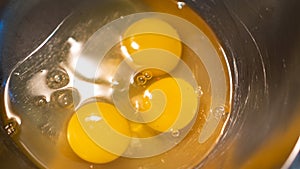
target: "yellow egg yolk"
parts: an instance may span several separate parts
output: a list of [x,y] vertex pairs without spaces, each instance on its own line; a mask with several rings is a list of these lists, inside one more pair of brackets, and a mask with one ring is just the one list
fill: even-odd
[[[198,108],[198,97],[193,87],[189,83],[182,79],[169,77],[157,81],[150,85],[146,90],[143,96],[139,98],[138,102],[143,105],[143,104],[147,105],[148,110],[143,110],[142,115],[145,121],[149,121],[147,125],[156,130],[162,132],[181,129],[190,123],[194,118]],[[151,104],[149,107],[149,103]]]
[[[131,135],[129,125],[127,120],[117,111],[113,105],[107,103],[97,102],[94,102],[81,106],[71,118],[68,125],[67,132],[67,138],[70,146],[75,153],[81,158],[86,161],[94,163],[105,163],[110,162],[118,158],[127,148],[130,142],[129,138]],[[105,149],[103,147],[104,145]]]
[[173,70],[176,66],[181,56],[182,49],[182,45],[177,32],[171,25],[164,21],[159,19],[153,18],[148,18],[137,21],[130,26],[125,32],[123,36],[122,46],[126,48],[126,51],[122,51],[123,53],[125,52],[125,58],[130,56],[130,59],[125,59],[136,65],[141,66],[152,68],[160,69],[164,71],[160,71],[153,70],[153,75],[156,76],[163,74],[165,70],[165,72],[169,72]]

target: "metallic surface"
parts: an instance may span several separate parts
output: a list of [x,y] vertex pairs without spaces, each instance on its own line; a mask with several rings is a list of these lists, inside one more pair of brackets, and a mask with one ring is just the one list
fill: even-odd
[[[186,2],[200,14],[214,30],[224,48],[229,60],[234,80],[234,100],[229,124],[219,143],[204,161],[196,167],[205,168],[274,168],[289,167],[287,159],[293,159],[291,152],[297,152],[297,141],[300,134],[300,80],[299,76],[300,70],[300,22],[298,18],[300,14],[300,1],[294,0],[250,0],[191,0]],[[10,0],[10,4],[2,15],[0,41],[0,52],[1,71],[0,78],[2,85],[15,64],[33,51],[63,19],[76,9],[79,0],[50,1],[42,0],[21,1]],[[36,168],[20,151],[14,144],[2,127],[0,127],[0,162],[1,168]],[[7,41],[16,42],[14,46],[5,45]],[[0,7],[4,7],[5,1],[1,1]],[[1,126],[4,126],[1,119]]]

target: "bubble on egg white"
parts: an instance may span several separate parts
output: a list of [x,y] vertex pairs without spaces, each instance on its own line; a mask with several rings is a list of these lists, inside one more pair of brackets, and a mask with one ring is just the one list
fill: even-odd
[[150,80],[153,76],[151,72],[152,71],[143,71],[142,73],[147,80]]
[[171,129],[171,136],[175,138],[180,136],[180,131],[177,129]]
[[225,110],[224,106],[219,106],[215,108],[214,109],[212,112],[214,116],[216,119],[220,119],[221,117],[225,115]]
[[34,102],[36,106],[43,106],[47,104],[47,101],[45,96],[38,96],[34,98]]
[[54,70],[50,72],[48,72],[46,82],[48,87],[52,89],[56,89],[61,88],[65,86],[69,83],[69,77],[67,73],[61,70]]

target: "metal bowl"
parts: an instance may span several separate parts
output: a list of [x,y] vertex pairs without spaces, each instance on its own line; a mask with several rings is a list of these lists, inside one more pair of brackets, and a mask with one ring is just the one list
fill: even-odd
[[[210,26],[217,36],[227,55],[233,77],[233,88],[234,94],[230,119],[218,143],[208,155],[196,168],[289,168],[299,151],[300,147],[299,137],[300,133],[300,80],[299,76],[300,70],[300,22],[297,17],[300,13],[300,1],[292,0],[284,1],[276,0],[254,1],[240,0],[213,0],[209,1],[193,0],[186,0],[185,3],[195,10]],[[0,2],[1,11],[0,30],[0,55],[1,71],[0,78],[3,88],[10,72],[15,65],[34,50],[61,21],[80,5],[79,0],[67,0],[63,1],[55,0],[38,0],[22,1],[13,0]],[[0,154],[1,168],[37,168],[28,157],[23,154],[9,136],[4,128],[3,120],[1,118],[0,139]],[[3,104],[0,111],[4,111]],[[6,44],[15,44],[10,47]]]

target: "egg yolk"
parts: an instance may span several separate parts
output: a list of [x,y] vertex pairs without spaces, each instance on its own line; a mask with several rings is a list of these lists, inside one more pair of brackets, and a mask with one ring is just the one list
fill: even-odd
[[[94,103],[89,103],[79,108],[70,119],[67,130],[67,138],[70,146],[75,153],[81,158],[86,161],[94,163],[105,163],[110,162],[118,158],[127,148],[130,142],[129,138],[131,135],[130,128],[127,120],[117,111],[113,105],[107,103],[97,102],[92,102]],[[102,148],[102,144],[105,145],[110,145],[103,148]],[[123,135],[118,138],[118,134]],[[108,151],[111,149],[113,151]]]
[[149,121],[147,125],[156,130],[162,132],[166,132],[166,131],[182,129],[192,121],[195,116],[196,112],[198,108],[198,97],[193,87],[189,83],[182,79],[169,77],[157,81],[152,84],[145,90],[145,94],[138,100],[143,102],[139,104],[151,104],[149,110],[144,111],[141,113],[145,121]]
[[181,56],[182,49],[182,45],[177,32],[171,25],[164,21],[159,19],[153,18],[148,18],[137,21],[130,26],[125,32],[123,36],[122,46],[126,48],[126,51],[122,51],[126,57],[130,57],[130,59],[125,59],[134,63],[135,65],[147,67],[152,67],[158,69],[163,69],[163,71],[152,70],[154,77],[165,73],[162,71],[169,72],[175,68]]

